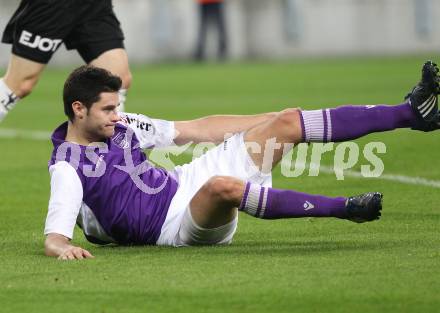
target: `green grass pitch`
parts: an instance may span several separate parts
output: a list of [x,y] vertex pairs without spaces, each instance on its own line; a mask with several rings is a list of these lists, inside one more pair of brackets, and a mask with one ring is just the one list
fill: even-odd
[[[380,221],[361,225],[334,219],[297,219],[274,221],[263,221],[240,215],[239,227],[233,245],[226,247],[166,248],[162,247],[98,247],[87,243],[77,228],[74,242],[88,249],[97,257],[93,261],[61,262],[43,255],[43,230],[49,192],[47,163],[51,150],[50,141],[0,138],[0,312],[222,312],[440,312],[440,189],[369,178],[348,178],[338,182],[334,175],[324,173],[316,177],[284,178],[277,168],[274,173],[274,186],[333,196],[349,195],[375,190],[385,193],[383,215]],[[215,65],[155,65],[133,68],[134,80],[127,102],[128,111],[139,112],[158,118],[182,120],[209,114],[248,114],[297,107],[308,109],[336,106],[342,104],[397,104],[417,81],[424,57],[372,58],[298,60],[279,63],[254,63]],[[385,174],[415,176],[438,181],[440,177],[440,132],[427,134],[404,130],[370,135],[357,141],[362,146],[371,141],[383,141],[388,148],[384,156]],[[61,94],[63,82],[70,69],[50,69],[44,74],[33,94],[21,102],[0,128],[50,131],[63,121]],[[332,167],[332,153],[322,162]]]

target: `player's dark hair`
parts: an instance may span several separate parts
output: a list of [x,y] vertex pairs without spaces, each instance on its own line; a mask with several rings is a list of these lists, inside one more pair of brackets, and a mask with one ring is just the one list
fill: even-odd
[[89,109],[91,108],[92,104],[100,100],[100,93],[105,92],[118,92],[121,87],[122,83],[121,79],[119,77],[112,74],[107,70],[93,66],[85,65],[74,70],[67,79],[64,85],[63,93],[64,111],[69,120],[73,122],[74,116],[74,111],[73,113],[72,103],[76,101],[80,102]]

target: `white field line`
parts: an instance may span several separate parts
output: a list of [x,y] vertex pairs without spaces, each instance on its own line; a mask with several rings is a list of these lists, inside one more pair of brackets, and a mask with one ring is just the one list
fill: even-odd
[[0,138],[17,139],[28,139],[33,140],[46,141],[50,140],[51,133],[46,131],[35,131],[25,130],[13,129],[1,128],[0,131]]
[[[421,177],[408,176],[397,174],[383,174],[379,177],[375,178],[376,179],[395,182],[412,185],[424,186],[436,188],[440,188],[440,180],[432,180]],[[10,129],[0,128],[0,138],[17,139],[24,139],[44,141],[49,141],[51,133],[46,131],[34,131],[14,129]],[[363,178],[363,175],[358,171],[348,170],[344,170],[344,176],[348,177],[359,178]],[[320,172],[327,174],[334,174],[334,168],[329,166],[321,165],[319,167]],[[188,155],[192,155],[193,151],[192,149],[186,149],[182,154]],[[172,148],[166,150],[173,151],[178,151]],[[310,163],[306,167],[306,169],[310,167]]]
[[[433,187],[436,188],[440,188],[440,181],[436,180],[432,180],[420,177],[407,176],[403,175],[395,174],[382,174],[381,176],[373,178],[374,179],[396,182],[413,185]],[[358,171],[348,170],[344,170],[343,174],[348,177],[363,178],[365,177]],[[321,165],[319,168],[321,172],[328,174],[334,174],[334,168],[327,166]]]

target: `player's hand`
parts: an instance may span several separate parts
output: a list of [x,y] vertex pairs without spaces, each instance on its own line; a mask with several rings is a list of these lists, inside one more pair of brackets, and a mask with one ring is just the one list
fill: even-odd
[[58,260],[77,260],[89,258],[94,258],[94,256],[88,251],[79,247],[72,246],[64,250],[62,254],[58,256]]

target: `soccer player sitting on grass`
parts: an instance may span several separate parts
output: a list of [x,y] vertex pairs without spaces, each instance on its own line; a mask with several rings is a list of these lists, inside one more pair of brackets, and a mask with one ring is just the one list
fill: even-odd
[[[265,158],[263,153],[274,137],[278,143],[325,142],[339,142],[355,139],[373,132],[389,131],[398,128],[410,128],[423,131],[440,129],[437,95],[439,90],[437,65],[427,61],[422,70],[422,79],[407,97],[405,103],[393,106],[343,106],[336,108],[311,111],[289,109],[276,113],[247,116],[212,116],[190,121],[173,122],[151,119],[143,115],[117,112],[118,94],[122,81],[105,70],[89,66],[80,67],[70,74],[64,86],[64,110],[69,120],[56,129],[51,137],[55,148],[48,166],[51,177],[51,192],[45,228],[45,254],[65,260],[93,257],[89,252],[71,243],[75,223],[80,226],[88,240],[98,244],[145,245],[149,244],[178,246],[230,244],[237,227],[238,210],[258,218],[271,219],[306,217],[333,217],[360,223],[380,219],[383,194],[372,192],[357,196],[333,198],[271,188],[271,169],[283,158],[281,149],[274,150],[272,158]],[[194,161],[169,171],[151,166],[142,149],[207,141],[222,143]],[[226,133],[235,134],[223,141]],[[254,149],[256,144],[262,150]]]

